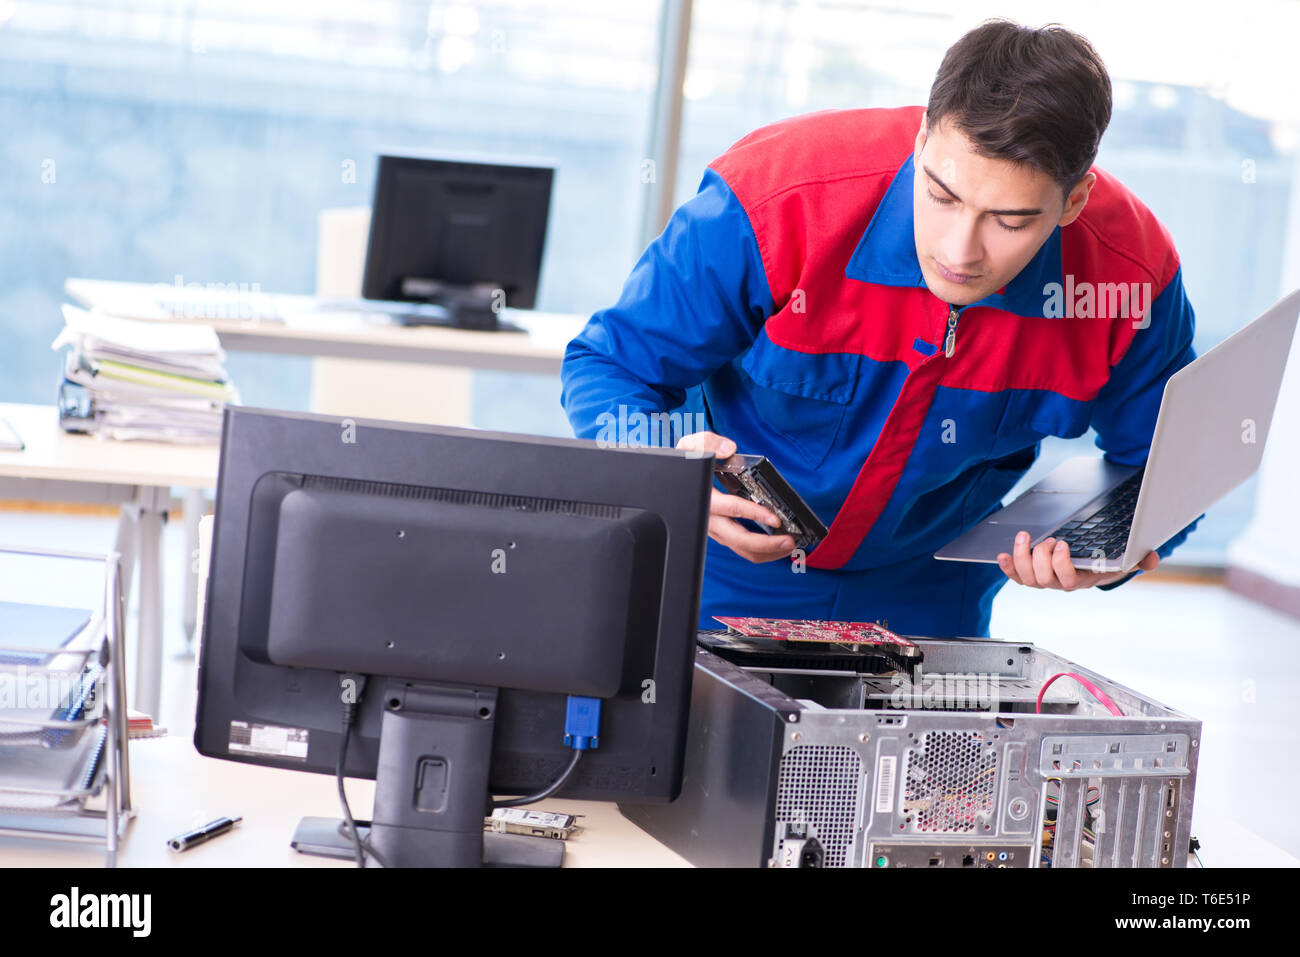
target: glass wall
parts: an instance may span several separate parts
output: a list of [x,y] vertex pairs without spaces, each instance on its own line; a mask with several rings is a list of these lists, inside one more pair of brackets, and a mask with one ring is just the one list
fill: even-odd
[[[0,392],[6,401],[53,402],[61,365],[49,347],[59,328],[64,279],[71,276],[154,282],[256,283],[265,291],[311,292],[315,283],[316,217],[323,208],[369,205],[378,149],[395,148],[549,157],[558,164],[538,309],[588,312],[615,298],[635,258],[643,186],[640,174],[656,70],[658,2],[611,5],[590,0],[504,1],[471,4],[412,0],[190,0],[43,0],[0,3],[0,151],[7,173],[0,180]],[[484,426],[568,434],[556,378],[479,375],[475,386]],[[229,367],[248,404],[304,408],[310,380],[309,359],[232,354]]]

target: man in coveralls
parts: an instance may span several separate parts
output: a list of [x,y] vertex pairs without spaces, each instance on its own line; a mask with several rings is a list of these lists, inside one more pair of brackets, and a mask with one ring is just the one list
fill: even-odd
[[[1114,177],[1092,165],[1111,114],[1111,85],[1104,65],[1086,40],[1057,26],[1037,30],[997,20],[971,30],[946,53],[924,108],[830,110],[794,117],[749,133],[708,166],[700,187],[638,260],[616,305],[596,313],[567,349],[562,371],[564,407],[577,436],[594,439],[614,416],[684,411],[707,426],[675,444],[725,457],[737,451],[768,456],[830,529],[805,557],[788,536],[750,531],[738,519],[778,524],[771,512],[714,488],[699,625],[717,628],[713,615],[875,621],[903,634],[987,636],[993,597],[1008,580],[1036,588],[1114,587],[1133,576],[1074,569],[1065,543],[1048,538],[1031,551],[1022,531],[995,564],[935,561],[933,552],[988,516],[1035,460],[1044,436],[1078,437],[1092,427],[1107,459],[1127,466],[1146,462],[1165,381],[1193,359],[1193,318],[1171,237],[1150,211]],[[1194,529],[1194,522],[1138,565],[1149,571]]]

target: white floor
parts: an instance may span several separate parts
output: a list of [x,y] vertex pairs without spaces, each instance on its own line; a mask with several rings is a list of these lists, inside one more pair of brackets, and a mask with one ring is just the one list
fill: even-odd
[[[994,606],[992,636],[1037,644],[1203,721],[1194,831],[1203,843],[1201,856],[1207,866],[1240,862],[1243,846],[1255,844],[1249,860],[1261,862],[1269,858],[1268,844],[1300,858],[1300,819],[1266,811],[1300,790],[1300,770],[1294,758],[1300,739],[1300,689],[1300,622],[1214,586],[1169,584],[1139,578],[1111,592],[1046,592],[1006,585]],[[161,722],[177,735],[190,736],[193,727],[194,673],[182,627],[184,548],[183,528],[175,521],[164,531],[165,667]],[[0,543],[94,550],[110,547],[116,522],[108,518],[0,511]],[[49,582],[32,582],[30,589],[12,580],[12,563],[5,563],[0,579],[0,599],[47,589]],[[1294,863],[1285,855],[1273,855],[1272,863]]]

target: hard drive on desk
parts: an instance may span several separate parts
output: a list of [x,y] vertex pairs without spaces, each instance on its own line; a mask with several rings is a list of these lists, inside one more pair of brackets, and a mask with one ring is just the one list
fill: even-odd
[[[753,867],[977,868],[1186,867],[1202,723],[1035,645],[984,639],[914,639],[925,656],[925,674],[880,676],[818,662],[807,668],[780,667],[786,662],[739,665],[697,647],[682,786],[678,800],[666,805],[619,804],[625,817],[697,866]],[[1059,680],[1043,696],[1041,713],[1034,703],[1049,678],[1060,672],[1080,675],[1104,692],[1122,714],[1116,715],[1077,685],[1062,692]],[[971,700],[960,700],[948,690],[963,680]],[[717,638],[702,634],[702,646]]]

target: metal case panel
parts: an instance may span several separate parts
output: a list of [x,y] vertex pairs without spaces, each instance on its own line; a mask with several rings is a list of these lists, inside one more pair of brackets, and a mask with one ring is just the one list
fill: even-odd
[[[623,807],[624,814],[696,864],[707,865],[864,867],[933,866],[1186,867],[1201,723],[1036,646],[979,639],[919,639],[930,675],[860,678],[860,693],[847,692],[844,672],[740,668],[703,651],[697,656],[683,799],[665,807]],[[1056,683],[1046,697],[1044,713],[1031,711],[1037,687],[1061,670],[1081,674],[1102,688],[1125,713],[1116,717],[1089,696]]]

